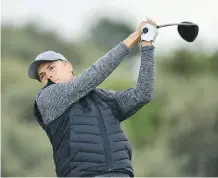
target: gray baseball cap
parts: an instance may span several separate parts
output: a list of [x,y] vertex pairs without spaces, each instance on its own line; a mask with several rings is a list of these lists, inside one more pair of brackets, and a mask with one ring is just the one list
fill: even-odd
[[49,50],[39,54],[35,59],[30,65],[28,71],[28,75],[31,79],[35,79],[39,80],[37,72],[38,65],[42,62],[45,61],[49,61],[47,62],[52,61],[61,60],[67,62],[69,61],[62,55],[62,54],[54,52]]

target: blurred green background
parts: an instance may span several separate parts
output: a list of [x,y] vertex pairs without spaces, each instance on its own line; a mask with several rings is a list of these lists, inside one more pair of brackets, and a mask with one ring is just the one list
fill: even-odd
[[[209,54],[199,48],[190,49],[187,42],[186,47],[182,46],[166,54],[158,54],[155,58],[155,89],[152,101],[121,125],[128,137],[133,149],[133,165],[136,176],[218,176],[218,78],[218,50]],[[38,81],[28,79],[27,70],[30,63],[35,58],[37,54],[47,50],[53,50],[61,53],[72,62],[76,75],[81,72],[134,31],[135,27],[105,18],[99,18],[96,24],[89,27],[89,34],[81,39],[66,41],[53,31],[44,30],[34,23],[25,24],[19,27],[6,24],[1,25],[1,52],[2,58],[1,62],[2,84],[2,151],[1,155],[2,165],[2,176],[55,176],[54,164],[52,156],[52,148],[46,134],[36,121],[33,112],[33,107],[35,96],[42,86]],[[122,64],[98,87],[117,90],[126,89],[135,86],[138,73],[138,68],[140,61],[140,45],[132,50],[130,54],[126,56]]]

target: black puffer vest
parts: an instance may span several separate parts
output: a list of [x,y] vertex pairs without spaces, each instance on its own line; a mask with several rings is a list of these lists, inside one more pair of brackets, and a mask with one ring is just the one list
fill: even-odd
[[[90,177],[99,175],[108,172],[119,172],[126,173],[133,177],[134,175],[131,162],[132,151],[127,138],[120,127],[120,118],[121,116],[114,101],[107,101],[104,95],[96,89],[95,89],[77,102],[73,104],[59,117],[47,125],[43,124],[41,116],[38,110],[36,102],[35,103],[35,114],[39,123],[46,132],[49,138],[53,148],[53,156],[56,169],[56,173],[58,177]],[[50,82],[46,87],[51,84]]]

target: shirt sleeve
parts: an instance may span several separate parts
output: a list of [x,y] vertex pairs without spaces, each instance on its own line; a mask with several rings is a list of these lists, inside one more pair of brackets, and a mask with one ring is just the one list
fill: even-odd
[[130,88],[125,90],[119,91],[100,89],[108,99],[114,99],[116,102],[121,114],[120,121],[122,121],[130,117],[146,104],[149,103],[152,97],[153,92],[154,88],[154,46],[143,46],[141,49],[141,61],[139,73],[136,88]]
[[97,61],[94,63],[80,75],[74,78],[69,82],[53,84],[45,88],[40,91],[36,98],[36,102],[39,110],[42,116],[44,124],[47,124],[58,117],[72,104],[89,93],[104,81],[117,67],[121,62],[124,57],[129,53],[129,48],[121,41],[119,44],[108,52]]

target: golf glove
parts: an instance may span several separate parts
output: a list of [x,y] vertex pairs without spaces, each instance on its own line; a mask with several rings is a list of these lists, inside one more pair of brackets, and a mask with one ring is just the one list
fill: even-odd
[[158,32],[157,28],[152,25],[147,23],[148,24],[145,24],[142,28],[141,42],[142,41],[150,41],[154,42],[158,34]]

